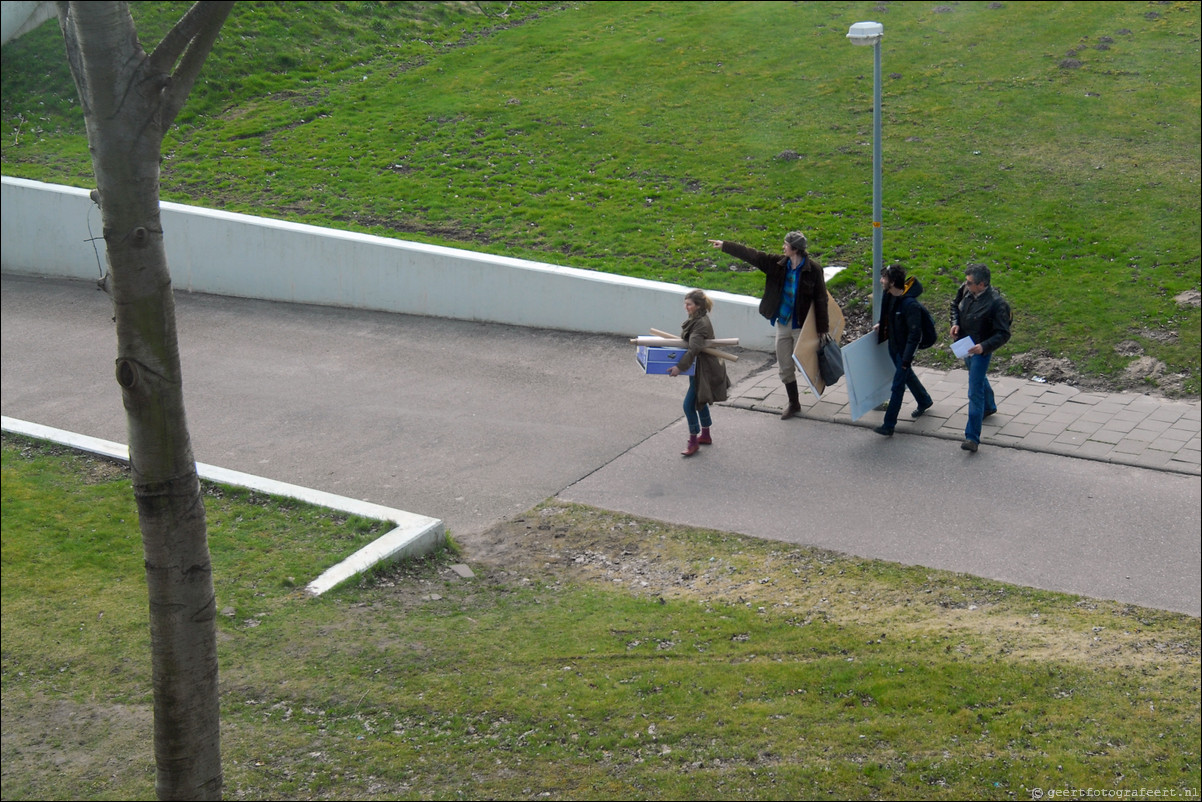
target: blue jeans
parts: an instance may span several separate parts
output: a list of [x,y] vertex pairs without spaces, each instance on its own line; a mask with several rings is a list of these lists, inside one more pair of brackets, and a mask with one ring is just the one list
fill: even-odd
[[891,429],[895,427],[900,411],[904,396],[904,392],[907,386],[920,408],[930,407],[934,402],[912,369],[902,368],[901,355],[891,352],[890,356],[895,366],[890,398],[883,423],[884,428]]
[[968,385],[968,419],[965,431],[965,439],[979,443],[981,435],[982,423],[985,411],[996,411],[995,397],[986,374],[992,357],[990,353],[981,355],[971,355],[966,358],[966,365],[969,374]]
[[689,387],[683,403],[683,407],[690,434],[695,435],[699,434],[702,427],[709,428],[712,424],[709,405],[704,405],[698,409],[697,404],[697,377],[693,374],[689,379]]

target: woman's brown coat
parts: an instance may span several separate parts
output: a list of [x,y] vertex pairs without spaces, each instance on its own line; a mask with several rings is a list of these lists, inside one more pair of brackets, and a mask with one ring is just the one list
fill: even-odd
[[697,408],[727,399],[730,382],[722,359],[701,351],[707,344],[708,340],[715,339],[714,330],[707,314],[700,312],[682,323],[681,339],[687,343],[688,350],[675,366],[682,371],[686,371],[696,361]]

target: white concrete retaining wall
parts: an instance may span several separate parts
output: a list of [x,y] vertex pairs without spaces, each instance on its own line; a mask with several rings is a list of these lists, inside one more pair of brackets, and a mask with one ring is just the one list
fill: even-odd
[[[541,263],[164,202],[160,205],[169,265],[175,290],[511,324],[519,326],[634,336],[648,333],[650,326],[673,332],[683,318],[682,298],[688,287]],[[4,176],[0,201],[3,272],[14,274],[98,280],[105,254],[101,219],[86,190]],[[715,304],[714,321],[720,337],[738,337],[744,348],[772,351],[772,329],[758,313],[758,298],[710,291]]]

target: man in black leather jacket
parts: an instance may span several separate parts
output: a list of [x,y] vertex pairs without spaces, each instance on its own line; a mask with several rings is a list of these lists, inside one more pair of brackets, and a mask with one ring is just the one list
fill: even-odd
[[971,452],[978,451],[983,419],[997,412],[996,400],[987,376],[988,367],[993,352],[1011,339],[1011,309],[1005,298],[991,286],[991,272],[984,264],[969,264],[965,271],[965,281],[952,304],[951,317],[951,334],[953,341],[970,336],[973,343],[966,358],[966,364],[969,374],[968,397],[969,405],[965,436],[961,448]]

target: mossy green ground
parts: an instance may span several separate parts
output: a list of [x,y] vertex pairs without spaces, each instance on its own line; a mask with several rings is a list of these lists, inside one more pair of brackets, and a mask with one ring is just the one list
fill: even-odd
[[[1197,396],[1202,316],[1182,295],[1202,289],[1199,177],[1202,172],[1198,3],[909,2],[243,3],[237,5],[183,113],[165,141],[161,193],[170,200],[753,295],[763,282],[706,246],[706,238],[734,239],[774,252],[788,229],[805,229],[820,262],[849,266],[832,288],[851,313],[863,316],[871,283],[872,50],[850,46],[844,37],[851,23],[872,18],[883,22],[883,225],[886,262],[900,262],[927,287],[926,302],[941,319],[968,262],[986,262],[1015,310],[1014,340],[994,361],[998,369],[1028,375],[1040,359],[1061,360],[1062,374],[1109,386]],[[3,173],[87,187],[93,183],[78,105],[53,23],[3,48]],[[145,42],[153,44],[186,3],[138,3],[133,9]],[[951,366],[944,348],[921,355],[931,365]]]
[[[545,504],[488,532],[479,554],[450,553],[381,572],[314,600],[297,588],[374,535],[371,522],[210,485],[205,492],[217,595],[226,799],[1032,799],[1035,789],[1160,790],[1196,800],[1199,786],[1199,630],[1197,618],[655,522],[573,505]],[[3,447],[3,796],[7,799],[131,799],[152,795],[151,707],[145,586],[130,483],[122,468],[5,435]],[[448,567],[466,559],[476,576],[463,580]]]

